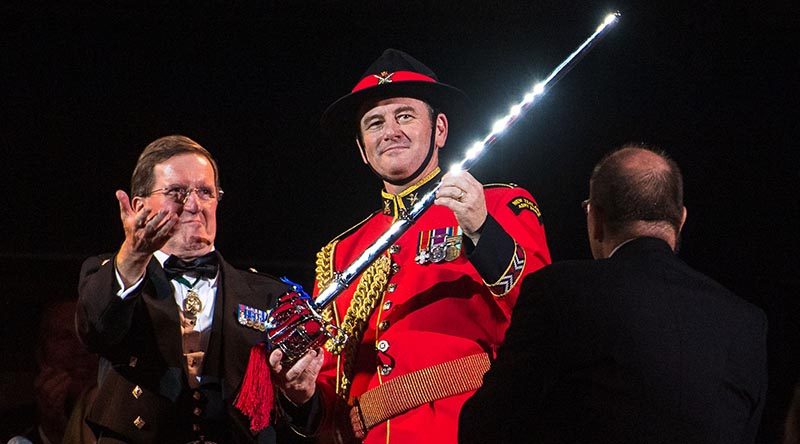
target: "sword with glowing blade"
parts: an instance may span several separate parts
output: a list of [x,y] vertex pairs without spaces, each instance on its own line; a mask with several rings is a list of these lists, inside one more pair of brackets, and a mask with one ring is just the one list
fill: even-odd
[[[508,115],[500,119],[493,125],[492,132],[481,141],[475,143],[466,153],[464,159],[451,167],[450,172],[468,171],[488,149],[495,144],[501,134],[519,120],[534,104],[536,98],[542,95],[559,80],[605,35],[610,27],[618,21],[621,13],[617,12],[608,15],[592,35],[588,38],[541,82],[537,83],[530,92],[526,94],[521,102],[513,106]],[[325,307],[350,285],[354,279],[364,271],[372,262],[409,229],[420,216],[432,205],[440,185],[438,183],[434,188],[424,195],[409,211],[390,226],[388,230],[369,247],[349,266],[334,278],[330,284],[315,298],[314,303],[320,309]]]
[[[279,300],[277,306],[272,312],[266,327],[270,341],[284,351],[285,357],[284,362],[294,362],[305,354],[311,347],[318,347],[329,338],[336,340],[337,329],[323,321],[319,313],[339,295],[392,244],[402,236],[434,202],[436,192],[440,186],[440,182],[397,220],[370,246],[342,272],[335,274],[332,280],[313,301],[295,285],[294,289]],[[462,160],[451,167],[450,172],[468,171],[487,150],[494,145],[503,132],[515,124],[537,102],[536,98],[544,94],[554,84],[570,71],[580,60],[607,32],[619,19],[621,13],[617,12],[608,15],[592,34],[542,81],[536,84],[531,91],[526,94],[521,102],[512,106],[509,113],[494,124],[489,135],[469,148]]]

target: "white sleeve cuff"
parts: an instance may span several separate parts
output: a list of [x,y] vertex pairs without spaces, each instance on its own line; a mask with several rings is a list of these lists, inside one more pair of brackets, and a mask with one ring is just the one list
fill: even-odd
[[125,287],[121,277],[118,271],[115,266],[114,270],[116,279],[120,289],[117,293],[117,296],[124,300],[127,296],[136,291],[143,281],[144,275],[141,277],[127,289]]

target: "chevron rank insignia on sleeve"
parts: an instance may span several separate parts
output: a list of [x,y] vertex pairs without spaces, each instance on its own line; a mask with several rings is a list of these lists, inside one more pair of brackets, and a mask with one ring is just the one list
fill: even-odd
[[493,284],[489,285],[489,290],[497,297],[503,296],[510,292],[518,281],[525,267],[525,250],[517,244],[515,244],[515,252],[508,267],[503,275]]

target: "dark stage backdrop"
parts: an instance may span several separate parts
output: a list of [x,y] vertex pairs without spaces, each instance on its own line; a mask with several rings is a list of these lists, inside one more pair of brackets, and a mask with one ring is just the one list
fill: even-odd
[[194,138],[218,157],[225,196],[219,210],[218,248],[233,264],[291,277],[311,286],[315,250],[378,207],[380,183],[361,163],[355,147],[335,145],[320,132],[318,121],[326,106],[351,89],[364,69],[388,46],[406,50],[430,66],[442,80],[468,92],[474,105],[464,119],[453,122],[444,157],[455,159],[538,80],[587,37],[607,13],[617,9],[624,14],[616,29],[537,105],[472,172],[482,182],[516,182],[531,190],[542,208],[553,259],[589,258],[580,201],[587,196],[589,171],[604,152],[627,142],[645,142],[665,148],[684,169],[688,216],[681,257],[769,312],[774,406],[768,413],[776,425],[800,366],[795,357],[798,331],[798,179],[798,42],[800,15],[796,1],[763,2],[504,1],[302,2],[193,2],[186,9],[139,2],[13,2],[0,5],[1,177],[0,259],[4,302],[0,316],[3,404],[31,402],[25,391],[33,370],[30,333],[40,306],[55,296],[75,296],[79,262],[88,255],[116,250],[122,238],[114,190],[128,190],[130,174],[139,151],[157,137],[178,132]]

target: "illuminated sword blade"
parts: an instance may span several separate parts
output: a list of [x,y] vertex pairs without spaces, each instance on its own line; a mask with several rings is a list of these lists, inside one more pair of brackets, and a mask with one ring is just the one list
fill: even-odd
[[566,58],[542,81],[535,84],[529,92],[525,94],[522,101],[512,106],[508,114],[495,122],[490,133],[481,141],[474,144],[467,152],[462,160],[451,167],[451,171],[467,171],[498,139],[501,134],[516,123],[536,103],[538,98],[548,91],[551,87],[568,73],[607,33],[611,26],[619,20],[620,13],[616,12],[608,15],[592,34],[574,51]]

